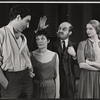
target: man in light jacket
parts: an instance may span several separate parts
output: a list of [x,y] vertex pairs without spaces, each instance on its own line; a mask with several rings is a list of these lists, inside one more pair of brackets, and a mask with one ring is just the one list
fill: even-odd
[[22,95],[20,94],[23,94],[23,98],[24,97],[28,98],[32,98],[33,96],[33,92],[32,75],[33,77],[32,71],[33,71],[31,63],[29,56],[29,52],[27,44],[27,40],[23,33],[22,32],[27,28],[29,28],[29,24],[31,19],[31,15],[29,9],[21,5],[17,5],[17,6],[12,7],[9,13],[9,16],[10,20],[8,24],[9,25],[4,26],[1,28],[0,29],[0,54],[2,58],[2,62],[1,66],[0,71],[1,92],[1,98],[20,98]]

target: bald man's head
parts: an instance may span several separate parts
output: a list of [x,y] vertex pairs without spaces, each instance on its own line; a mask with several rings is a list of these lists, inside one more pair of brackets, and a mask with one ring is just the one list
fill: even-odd
[[68,38],[70,34],[71,35],[72,34],[72,30],[73,26],[69,23],[68,22],[64,22],[60,24],[58,30],[57,34],[59,38],[63,40]]

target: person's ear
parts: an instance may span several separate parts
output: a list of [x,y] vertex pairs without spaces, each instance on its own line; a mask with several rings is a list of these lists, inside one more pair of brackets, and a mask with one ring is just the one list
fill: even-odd
[[50,43],[50,40],[48,39],[47,43]]
[[21,20],[21,16],[19,15],[17,15],[16,19],[19,20]]
[[72,31],[70,31],[69,34],[70,36],[72,33]]

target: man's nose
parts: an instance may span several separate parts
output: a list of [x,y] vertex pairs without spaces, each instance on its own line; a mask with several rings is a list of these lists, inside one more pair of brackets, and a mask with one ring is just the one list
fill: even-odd
[[59,30],[57,31],[59,32],[63,32],[63,30],[61,29]]
[[43,41],[40,39],[37,41],[40,43]]
[[58,29],[58,34],[62,33],[63,31],[61,28],[59,31]]

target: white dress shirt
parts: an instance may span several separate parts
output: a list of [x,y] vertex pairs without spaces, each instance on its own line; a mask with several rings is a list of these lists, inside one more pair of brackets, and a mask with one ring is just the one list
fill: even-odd
[[66,40],[60,40],[61,42],[62,50],[63,48],[63,41],[65,41],[65,46],[67,49],[69,39],[64,39]]

